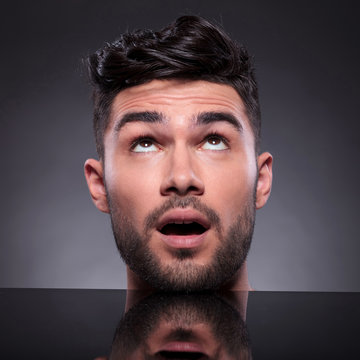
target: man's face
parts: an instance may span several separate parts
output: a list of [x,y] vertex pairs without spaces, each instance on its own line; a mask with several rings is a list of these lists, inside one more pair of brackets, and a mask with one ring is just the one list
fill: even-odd
[[101,210],[110,212],[114,234],[120,252],[131,271],[154,287],[167,290],[195,290],[216,288],[231,278],[245,261],[252,235],[255,215],[258,171],[254,143],[254,138],[242,100],[232,87],[203,81],[161,80],[133,87],[120,92],[113,101],[109,124],[104,136],[105,155],[103,162],[103,175],[109,208]]

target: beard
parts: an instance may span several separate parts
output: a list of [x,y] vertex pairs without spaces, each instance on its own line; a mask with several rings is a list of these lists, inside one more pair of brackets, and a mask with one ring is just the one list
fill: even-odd
[[[156,289],[164,291],[201,291],[218,289],[233,277],[243,264],[246,259],[250,247],[255,221],[255,185],[250,197],[241,210],[233,223],[225,233],[219,215],[212,209],[204,204],[196,197],[192,196],[184,197],[174,196],[166,200],[164,204],[150,213],[145,219],[143,235],[138,232],[128,217],[111,200],[111,194],[107,193],[109,203],[112,228],[115,240],[121,256],[130,269],[140,278]],[[160,257],[152,251],[149,245],[151,231],[155,229],[155,225],[160,217],[169,210],[175,208],[188,208],[193,208],[206,216],[217,234],[219,245],[215,250],[212,258],[208,264],[204,265],[195,264],[193,260],[194,254],[193,249],[178,249],[174,251],[172,264],[163,265]]]

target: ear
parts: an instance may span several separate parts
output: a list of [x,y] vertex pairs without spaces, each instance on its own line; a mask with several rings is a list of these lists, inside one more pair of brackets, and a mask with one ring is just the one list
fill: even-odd
[[265,152],[258,156],[257,163],[258,161],[258,178],[256,194],[256,209],[262,208],[266,203],[270,195],[272,183],[272,167],[273,159],[271,153]]
[[88,159],[85,163],[84,168],[85,176],[90,193],[90,194],[95,205],[101,212],[109,213],[109,209],[105,187],[104,182],[103,170],[103,166],[101,162],[97,160],[93,159]]

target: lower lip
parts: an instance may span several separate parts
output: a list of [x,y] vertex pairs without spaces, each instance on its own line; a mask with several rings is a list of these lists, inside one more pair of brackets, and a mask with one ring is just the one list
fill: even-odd
[[178,341],[169,343],[162,347],[160,351],[179,352],[193,352],[204,353],[204,351],[203,347],[196,343],[190,342],[176,342]]
[[200,246],[204,243],[207,232],[206,230],[204,233],[196,235],[186,235],[182,236],[176,235],[165,235],[161,233],[160,234],[162,241],[163,241],[169,246],[173,248],[180,249],[189,249],[196,248]]

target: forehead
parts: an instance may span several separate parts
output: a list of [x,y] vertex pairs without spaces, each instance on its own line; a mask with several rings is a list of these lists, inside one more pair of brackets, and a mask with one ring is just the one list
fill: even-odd
[[171,120],[174,116],[179,117],[187,118],[197,112],[206,111],[225,111],[233,113],[239,120],[248,123],[244,104],[235,89],[228,85],[213,83],[205,81],[163,80],[153,80],[151,82],[126,89],[120,92],[115,98],[112,104],[110,117],[109,128],[118,119],[128,113],[142,111],[158,111],[168,115]]

